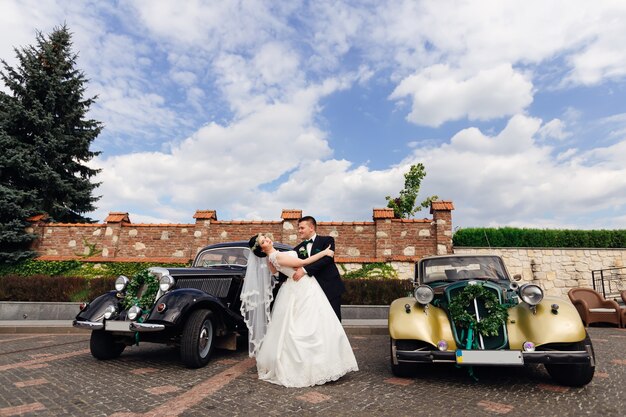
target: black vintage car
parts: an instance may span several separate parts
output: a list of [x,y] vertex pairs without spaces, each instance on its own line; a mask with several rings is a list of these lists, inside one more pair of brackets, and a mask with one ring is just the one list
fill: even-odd
[[[247,335],[247,328],[240,311],[240,295],[246,270],[247,260],[251,253],[246,241],[208,245],[198,253],[191,268],[172,268],[152,267],[138,274],[131,280],[124,276],[117,277],[115,284],[115,289],[98,297],[90,303],[84,303],[73,323],[74,327],[92,330],[90,342],[91,354],[98,359],[105,360],[119,357],[126,347],[143,342],[165,343],[179,347],[182,363],[191,368],[203,367],[208,363],[214,347],[236,350],[237,335]],[[275,242],[275,248],[282,251],[292,249],[286,245]]]

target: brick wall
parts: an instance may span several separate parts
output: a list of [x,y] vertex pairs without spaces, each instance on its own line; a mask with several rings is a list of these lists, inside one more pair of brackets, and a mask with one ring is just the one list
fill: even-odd
[[[40,216],[33,218],[29,231],[39,236],[32,246],[43,260],[56,260],[79,259],[96,262],[122,262],[135,261],[158,262],[187,262],[195,257],[196,253],[206,245],[221,242],[245,240],[257,232],[271,232],[276,240],[294,246],[300,241],[297,235],[297,221],[302,215],[302,210],[283,210],[280,221],[220,221],[215,210],[199,210],[194,215],[195,223],[185,224],[133,224],[127,213],[113,212],[101,224],[70,224],[48,223]],[[373,209],[373,221],[361,222],[318,222],[318,234],[334,236],[336,243],[336,261],[348,265],[358,265],[365,262],[390,262],[411,263],[426,255],[452,253],[452,202],[434,202],[431,208],[432,219],[394,219],[392,209]]]

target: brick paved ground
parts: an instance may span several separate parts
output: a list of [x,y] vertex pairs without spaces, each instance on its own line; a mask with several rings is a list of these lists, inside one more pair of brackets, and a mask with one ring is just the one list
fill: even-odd
[[388,337],[383,335],[350,335],[361,370],[327,385],[304,389],[289,389],[258,381],[253,363],[244,351],[218,352],[207,368],[190,370],[181,366],[176,349],[158,345],[144,344],[129,349],[117,360],[102,362],[92,358],[88,350],[88,334],[0,334],[0,416],[22,415],[53,416],[176,416],[275,416],[295,414],[302,416],[320,415],[337,416],[361,415],[372,416],[562,416],[622,416],[626,407],[626,331],[614,328],[591,328],[590,332],[596,352],[598,363],[595,379],[585,388],[576,389],[554,385],[542,367],[520,368],[483,368],[475,370],[479,381],[474,381],[465,370],[449,366],[427,366],[418,379],[394,379],[389,370]]

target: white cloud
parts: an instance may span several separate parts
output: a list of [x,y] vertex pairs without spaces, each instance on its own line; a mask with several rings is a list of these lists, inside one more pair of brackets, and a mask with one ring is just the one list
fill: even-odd
[[569,62],[572,67],[571,73],[565,81],[577,84],[591,85],[613,79],[623,79],[626,74],[626,50],[624,52],[622,39],[626,38],[626,28],[623,23],[626,18],[626,3],[619,1],[605,1],[597,3],[596,7],[591,8],[589,15],[583,17],[588,26],[583,32],[587,35],[585,45],[578,51],[571,55]]
[[565,124],[562,120],[558,119],[554,119],[547,123],[542,126],[538,133],[542,139],[550,139],[563,140],[573,135],[566,130]]
[[481,71],[470,77],[465,77],[461,71],[452,69],[446,65],[435,65],[402,80],[390,96],[390,99],[400,99],[407,96],[412,98],[412,109],[406,119],[417,124],[436,127],[447,121],[460,119],[466,117],[471,120],[484,120],[506,116],[520,112],[532,102],[532,83],[527,80],[525,76],[516,71],[509,65],[502,65]]
[[[90,80],[88,94],[100,96],[90,116],[105,122],[106,129],[97,146],[117,143],[116,156],[105,153],[93,163],[102,168],[100,212],[130,210],[137,219],[188,221],[196,208],[218,209],[221,218],[276,218],[282,208],[301,208],[315,215],[339,220],[370,219],[372,207],[385,206],[384,195],[397,193],[403,186],[403,175],[412,162],[425,162],[428,174],[422,188],[424,195],[437,194],[456,203],[455,224],[575,224],[589,213],[613,209],[616,215],[605,224],[619,224],[624,203],[624,125],[619,114],[598,124],[612,132],[581,147],[580,131],[592,125],[585,110],[561,101],[562,108],[571,107],[559,118],[545,117],[534,108],[536,89],[593,86],[625,79],[626,53],[622,49],[626,3],[617,1],[557,0],[462,2],[416,2],[411,0],[353,3],[322,0],[308,3],[253,0],[248,2],[170,1],[94,2],[4,1],[0,18],[0,56],[12,62],[12,47],[33,44],[35,28],[45,32],[66,20],[73,33],[80,64]],[[390,99],[409,104],[402,108],[411,123],[433,127],[457,120],[456,131],[428,131],[428,140],[410,133],[409,156],[397,165],[374,170],[346,159],[332,160],[338,135],[319,121],[324,99],[339,91],[347,91],[355,82],[368,89],[392,83]],[[378,149],[372,149],[366,159],[375,160]],[[146,144],[160,152],[142,151]],[[497,127],[507,117],[506,128]],[[471,122],[480,121],[481,131]]]
[[[490,225],[563,225],[578,215],[588,217],[592,213],[626,205],[626,167],[617,163],[626,157],[626,142],[609,147],[580,153],[578,158],[570,158],[576,151],[569,151],[567,157],[553,159],[551,147],[541,145],[535,140],[542,128],[541,120],[518,115],[511,119],[505,128],[496,136],[488,136],[474,128],[466,129],[457,133],[449,143],[436,147],[417,149],[403,164],[424,162],[428,175],[423,188],[424,195],[437,194],[442,198],[453,200],[456,208],[455,224],[463,226]],[[579,228],[594,227],[590,219],[589,224],[579,224]],[[612,221],[604,218],[605,224]]]
[[[111,210],[116,201],[133,204],[143,203],[161,216],[164,211],[173,212],[172,208],[187,207],[209,208],[228,207],[233,215],[246,217],[248,212],[233,209],[245,202],[249,202],[248,209],[255,207],[259,192],[258,187],[276,180],[281,176],[299,168],[305,160],[315,161],[325,159],[332,155],[324,133],[314,126],[313,120],[320,97],[331,93],[342,86],[341,82],[329,80],[324,83],[301,91],[294,95],[292,102],[267,105],[227,127],[212,122],[181,143],[171,145],[171,152],[139,152],[107,158],[100,158],[93,164],[103,170],[96,180],[104,182],[98,191],[104,195],[101,207]],[[188,215],[180,209],[174,218],[180,221]],[[126,210],[121,206],[115,210]]]
[[190,87],[194,85],[197,81],[197,76],[193,72],[187,71],[172,71],[171,76],[172,80],[178,83],[184,87]]

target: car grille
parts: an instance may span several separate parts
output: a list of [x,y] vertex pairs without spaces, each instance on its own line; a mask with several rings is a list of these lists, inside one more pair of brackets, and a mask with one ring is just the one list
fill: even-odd
[[396,341],[396,349],[402,351],[409,351],[428,350],[432,350],[436,348],[429,343],[417,340],[404,340],[400,339]]
[[[499,349],[504,347],[508,344],[505,325],[500,326],[500,330],[496,336],[477,336],[477,339],[480,349]],[[467,329],[459,326],[452,322],[456,344],[461,348],[465,348],[465,335],[467,335]],[[466,286],[456,286],[446,291],[448,300],[448,301],[458,293],[462,291]],[[481,298],[477,298],[479,316],[483,317],[488,314],[487,310]],[[499,291],[495,288],[485,285],[485,288],[495,293],[499,300],[502,300]],[[473,302],[467,309],[468,313],[475,317],[476,311]]]
[[232,282],[232,278],[180,278],[176,280],[175,289],[186,288],[192,288],[200,290],[217,297],[223,298],[227,296]]

